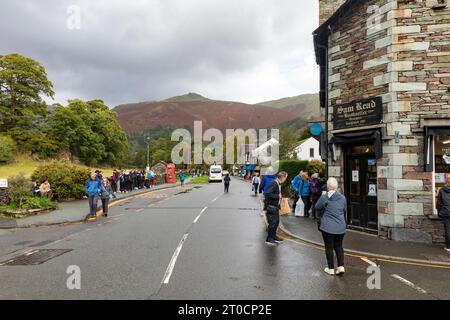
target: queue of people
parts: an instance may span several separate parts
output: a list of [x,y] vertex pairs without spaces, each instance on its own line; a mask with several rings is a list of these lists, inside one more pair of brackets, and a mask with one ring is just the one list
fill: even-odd
[[294,197],[293,212],[295,213],[297,205],[300,199],[304,205],[304,209],[303,216],[307,218],[309,217],[311,212],[313,219],[317,219],[316,204],[325,188],[325,183],[321,181],[318,173],[314,173],[310,180],[308,173],[302,170],[292,181],[291,186],[294,193]]

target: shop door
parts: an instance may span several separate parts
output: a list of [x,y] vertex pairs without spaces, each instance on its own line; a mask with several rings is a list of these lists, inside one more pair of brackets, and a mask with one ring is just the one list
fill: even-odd
[[377,196],[377,169],[375,156],[372,154],[351,154],[346,156],[346,169],[345,186],[348,205],[348,212],[347,217],[349,225],[356,228],[366,230],[372,230],[376,231],[378,227]]

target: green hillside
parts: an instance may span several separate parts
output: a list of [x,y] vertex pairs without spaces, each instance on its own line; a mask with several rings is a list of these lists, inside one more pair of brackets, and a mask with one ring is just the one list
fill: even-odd
[[302,95],[291,97],[289,97],[277,100],[262,102],[257,105],[267,106],[280,109],[284,109],[295,113],[302,117],[309,118],[315,118],[320,116],[320,105],[319,94],[302,94]]

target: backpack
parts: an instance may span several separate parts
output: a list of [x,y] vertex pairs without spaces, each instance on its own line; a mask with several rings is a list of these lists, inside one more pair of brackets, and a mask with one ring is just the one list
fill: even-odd
[[319,180],[317,179],[313,179],[310,183],[310,189],[312,194],[316,196],[320,195],[321,194],[321,190]]

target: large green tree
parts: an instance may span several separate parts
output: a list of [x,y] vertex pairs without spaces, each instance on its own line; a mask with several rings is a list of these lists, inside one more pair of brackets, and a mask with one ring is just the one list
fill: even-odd
[[75,100],[70,100],[68,106],[57,105],[55,109],[48,118],[49,135],[59,144],[61,149],[69,150],[72,155],[77,157],[87,164],[107,163],[114,165],[120,164],[126,155],[128,144],[126,135],[118,123],[116,116],[101,100],[85,101],[77,99]]
[[42,97],[45,96],[53,98],[54,95],[52,83],[48,80],[45,68],[38,62],[32,59],[16,54],[8,54],[6,55],[0,55],[0,132],[15,130],[28,130],[34,126],[46,116],[47,112],[47,107]]

